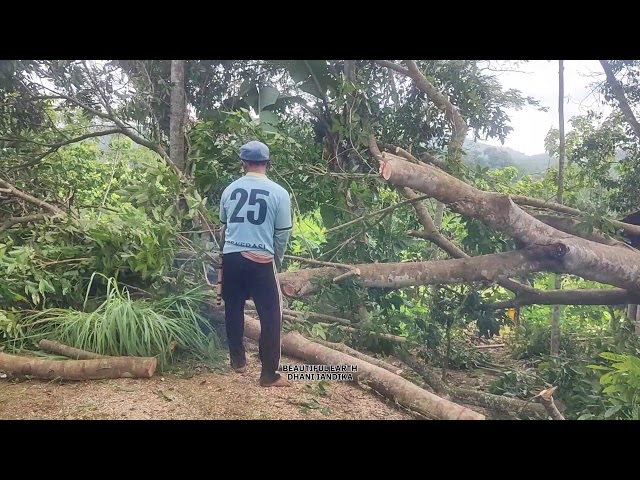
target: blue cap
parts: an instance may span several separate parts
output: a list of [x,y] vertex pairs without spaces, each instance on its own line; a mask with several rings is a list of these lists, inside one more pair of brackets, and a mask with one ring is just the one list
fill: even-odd
[[241,160],[257,162],[265,162],[269,160],[269,150],[267,146],[263,143],[258,141],[250,141],[241,147],[239,153]]

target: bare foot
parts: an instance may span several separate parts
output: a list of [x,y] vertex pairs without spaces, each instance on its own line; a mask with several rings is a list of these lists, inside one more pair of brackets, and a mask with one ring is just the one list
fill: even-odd
[[247,370],[247,366],[245,365],[246,366],[235,368],[233,368],[234,372],[239,373],[245,373]]
[[283,377],[285,376],[280,375],[278,379],[271,382],[267,382],[262,380],[260,381],[260,385],[263,387],[289,387],[290,383]]

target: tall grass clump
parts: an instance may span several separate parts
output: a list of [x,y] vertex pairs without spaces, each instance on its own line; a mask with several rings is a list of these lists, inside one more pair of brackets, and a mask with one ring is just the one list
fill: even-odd
[[184,353],[205,361],[219,361],[222,355],[218,339],[214,331],[207,335],[202,329],[208,325],[206,318],[199,313],[201,304],[206,298],[206,290],[198,288],[175,295],[169,295],[159,300],[132,299],[126,288],[119,289],[115,279],[108,277],[105,300],[90,312],[71,309],[48,309],[24,319],[27,332],[26,337],[36,340],[43,338],[53,339],[73,347],[104,355],[157,357],[160,370],[172,364]]

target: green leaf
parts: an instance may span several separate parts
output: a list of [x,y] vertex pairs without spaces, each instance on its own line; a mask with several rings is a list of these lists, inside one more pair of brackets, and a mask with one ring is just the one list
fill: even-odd
[[335,214],[335,210],[332,206],[324,204],[320,208],[320,212],[324,226],[324,227],[328,229],[332,227],[335,223],[336,218]]
[[608,418],[610,417],[619,411],[622,407],[622,405],[618,405],[608,408],[604,415],[604,418]]
[[[328,66],[326,60],[306,60],[305,68],[307,64],[308,67],[315,76],[319,79],[328,75],[329,71],[328,70]],[[304,63],[305,61],[301,61]]]
[[265,108],[275,104],[279,96],[278,90],[273,87],[269,86],[265,86],[260,90],[259,97],[259,111],[262,112]]
[[277,125],[279,119],[278,118],[276,114],[270,111],[261,111],[259,115],[260,122],[272,125]]
[[243,81],[243,82],[240,87],[238,94],[241,97],[245,96],[251,89],[253,87],[255,90],[255,83],[253,79],[254,78],[248,78]]
[[302,82],[306,80],[310,77],[310,73],[303,60],[295,60],[291,61],[288,67],[288,70],[293,80],[297,83]]
[[303,91],[312,95],[318,98],[323,98],[323,92],[320,92],[315,82],[312,78],[310,78],[299,86],[299,88]]
[[249,92],[245,95],[244,100],[257,114],[260,110],[259,109],[259,94],[257,89],[254,88],[249,90]]

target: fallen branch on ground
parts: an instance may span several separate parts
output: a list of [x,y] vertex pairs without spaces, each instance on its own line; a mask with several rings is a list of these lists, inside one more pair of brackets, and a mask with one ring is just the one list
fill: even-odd
[[[333,327],[352,333],[357,333],[361,334],[364,333],[381,338],[383,338],[389,341],[397,343],[407,343],[408,339],[407,338],[389,334],[370,331],[364,329],[354,328],[349,326],[332,323],[316,322],[314,323],[326,328]],[[288,310],[285,312],[283,309],[283,318],[289,320],[297,322],[304,322],[305,320],[299,316],[299,312]],[[257,310],[251,309],[246,309],[245,311],[257,314]],[[291,312],[293,313],[286,313]]]
[[68,346],[59,342],[51,340],[43,339],[38,344],[41,349],[52,353],[56,353],[76,360],[83,360],[96,359],[113,358],[111,357],[102,355]]
[[[347,319],[324,314],[317,313],[312,311],[301,311],[286,309],[282,309],[283,314],[294,315],[299,317],[306,316],[310,318],[316,318],[321,320],[325,320],[329,322],[336,323],[341,323],[346,325],[350,325],[351,321]],[[252,301],[248,301],[247,305],[250,309],[254,311],[256,310],[255,303]]]
[[[324,346],[305,338],[297,332],[289,332],[282,337],[282,354],[297,358],[314,364],[335,365],[353,365],[357,366],[357,372],[353,372],[354,381],[366,384],[382,395],[396,401],[400,404],[431,419],[454,420],[484,420],[485,416],[467,408],[441,398],[421,388],[407,380],[377,366]],[[245,315],[245,336],[257,342],[260,337],[260,324],[257,320]],[[224,316],[220,310],[212,310],[211,314],[214,319],[221,320]]]
[[456,401],[486,408],[492,410],[510,413],[519,412],[523,410],[536,415],[545,415],[546,411],[544,407],[539,404],[526,402],[522,400],[466,389],[452,387],[443,382],[440,376],[427,366],[423,364],[402,349],[399,349],[395,352],[400,360],[421,376],[426,383],[439,395]]
[[384,369],[396,375],[400,375],[404,372],[402,369],[389,364],[381,360],[358,351],[342,343],[337,343],[314,339],[313,341],[338,351],[360,359]]
[[0,371],[16,376],[28,375],[41,379],[80,380],[91,380],[125,378],[149,378],[153,376],[157,366],[157,359],[153,357],[146,358],[132,357],[113,357],[102,359],[78,360],[54,360],[17,356],[4,353],[0,353]]

